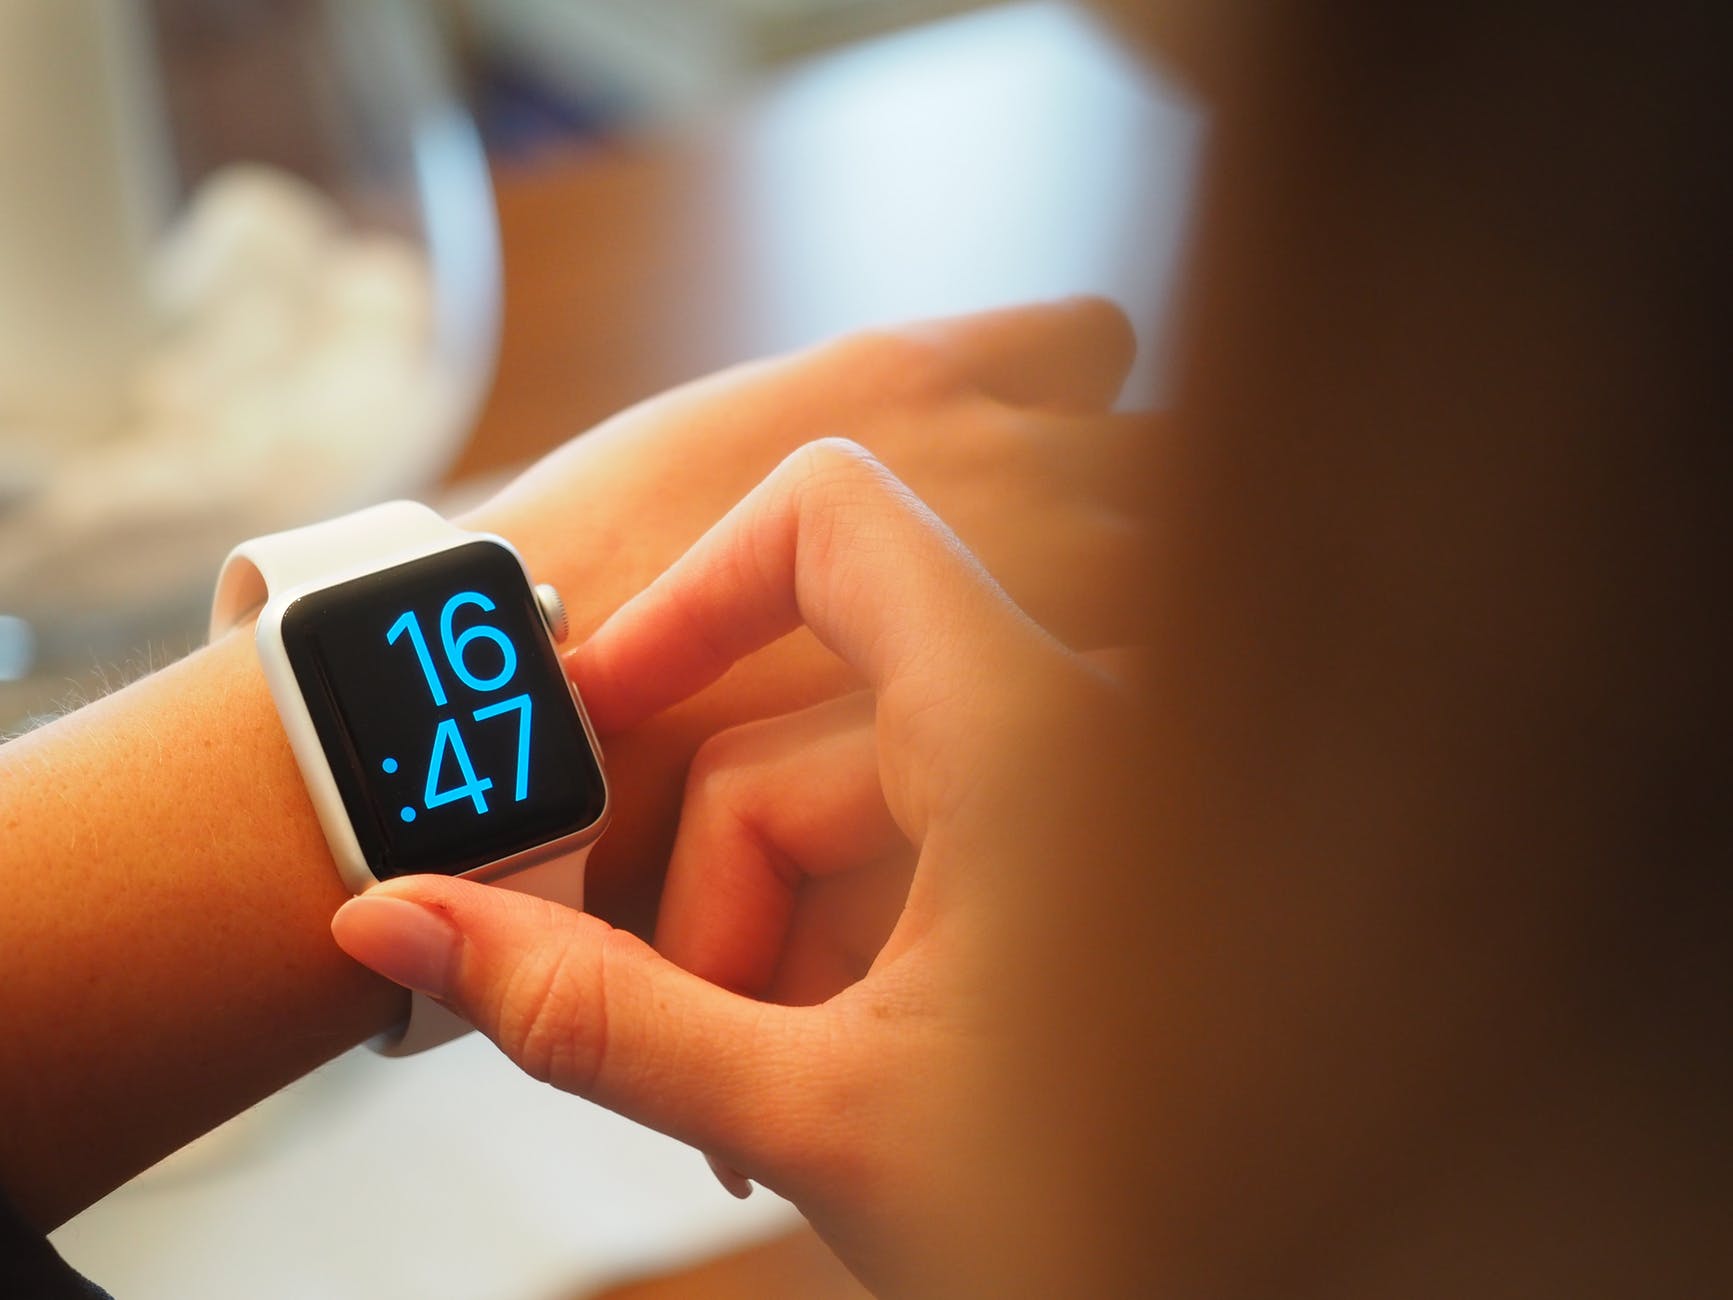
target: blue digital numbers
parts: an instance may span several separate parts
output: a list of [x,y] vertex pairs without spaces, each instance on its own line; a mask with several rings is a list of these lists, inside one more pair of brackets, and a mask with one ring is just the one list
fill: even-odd
[[448,700],[442,684],[432,662],[428,647],[417,616],[411,611],[403,614],[391,627],[387,634],[387,643],[394,645],[404,633],[408,633],[436,707],[447,707]]
[[[466,798],[472,799],[476,813],[487,813],[488,807],[484,793],[494,785],[490,778],[477,778],[465,743],[454,719],[443,719],[437,724],[424,795],[424,806],[429,810]],[[463,782],[446,790],[437,789],[448,752],[453,757]]]
[[[476,622],[459,632],[453,625],[459,612],[473,608],[484,614],[496,612],[495,602],[478,591],[461,591],[447,599],[437,619],[445,667],[456,680],[473,692],[487,694],[505,688],[517,674],[518,650],[506,632],[490,623]],[[469,746],[455,716],[436,720],[422,801],[427,811],[467,801],[478,815],[490,811],[487,792],[495,788],[493,779],[476,771]],[[529,791],[532,697],[526,692],[474,708],[468,720],[477,724],[516,721],[516,769],[513,781],[514,801],[525,801]],[[418,614],[410,609],[397,618],[386,633],[386,643],[394,647],[407,635],[435,708],[451,707],[444,678],[434,660]],[[497,669],[488,661],[477,663],[475,651],[484,643],[495,648],[499,658]],[[401,811],[404,822],[415,820],[415,809],[406,805]],[[382,764],[388,775],[398,770],[395,758]]]
[[[517,666],[516,648],[508,637],[498,628],[482,624],[474,625],[454,639],[452,625],[455,612],[464,606],[477,606],[487,613],[495,610],[495,604],[484,595],[473,591],[459,593],[446,602],[440,617],[441,638],[448,661],[453,671],[464,684],[473,690],[483,693],[501,688],[515,675]],[[470,646],[478,639],[490,641],[500,649],[503,662],[499,672],[491,678],[482,679],[473,674],[465,664],[465,656]]]
[[514,711],[518,713],[517,766],[514,793],[515,800],[521,802],[527,797],[528,787],[530,734],[533,702],[529,694],[522,694],[476,710],[473,715],[475,721],[482,722]]

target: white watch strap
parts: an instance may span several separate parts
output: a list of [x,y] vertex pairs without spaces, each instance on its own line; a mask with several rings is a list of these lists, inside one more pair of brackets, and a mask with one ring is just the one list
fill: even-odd
[[256,537],[236,547],[226,559],[218,581],[210,623],[210,636],[213,640],[246,619],[272,596],[308,582],[340,580],[346,571],[379,568],[396,553],[424,550],[433,544],[463,535],[463,531],[426,506],[412,501],[392,501],[309,526]]
[[[409,1018],[403,1025],[369,1040],[369,1048],[386,1057],[410,1056],[451,1041],[471,1031],[473,1026],[442,1004],[422,994],[413,993]],[[578,910],[582,910],[585,866],[593,844],[561,857],[525,868],[493,882],[497,886],[542,898]]]
[[[306,584],[326,585],[387,566],[395,556],[416,556],[469,535],[428,507],[412,501],[392,501],[309,526],[257,537],[235,547],[224,563],[213,602],[209,636],[215,640],[256,612],[272,597]],[[403,1057],[452,1040],[473,1028],[439,1004],[417,993],[406,1025],[372,1040],[370,1046],[385,1055]],[[489,883],[577,908],[581,907],[587,847],[519,870]]]

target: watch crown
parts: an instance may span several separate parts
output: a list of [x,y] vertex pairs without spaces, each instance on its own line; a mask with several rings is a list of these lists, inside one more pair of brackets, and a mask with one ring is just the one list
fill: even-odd
[[543,619],[556,642],[564,642],[568,634],[569,626],[567,614],[563,599],[552,585],[544,583],[535,585],[534,590]]

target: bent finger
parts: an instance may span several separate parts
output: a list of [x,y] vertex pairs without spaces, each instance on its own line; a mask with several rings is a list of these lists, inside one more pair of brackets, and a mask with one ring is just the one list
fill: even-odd
[[[981,683],[1005,680],[1007,666],[1036,647],[1053,649],[1051,639],[1019,610],[945,525],[870,455],[853,443],[827,439],[796,451],[645,591],[621,608],[567,662],[598,728],[621,730],[707,686],[739,659],[802,624],[864,677],[879,695],[880,723],[891,722],[892,734],[921,723],[931,745],[970,737],[969,704],[981,698]],[[887,752],[881,760],[930,762],[934,755]],[[904,822],[904,830],[918,840],[919,830]]]
[[831,438],[798,449],[645,590],[615,612],[589,640],[570,654],[568,664],[598,728],[619,731],[703,689],[741,658],[803,624],[879,691],[922,661],[948,679],[968,677],[973,664],[931,664],[935,642],[956,649],[1006,633],[1039,634],[946,526],[862,447]]
[[675,963],[711,982],[755,996],[764,995],[781,964],[798,895],[807,878],[827,876],[881,859],[906,843],[886,806],[879,778],[871,697],[856,693],[799,712],[723,731],[700,748],[691,768],[656,931],[656,948]]
[[1007,404],[1077,412],[1105,411],[1116,402],[1135,358],[1138,343],[1126,312],[1107,298],[1076,297],[906,325],[896,332],[909,338],[937,346],[977,389]]

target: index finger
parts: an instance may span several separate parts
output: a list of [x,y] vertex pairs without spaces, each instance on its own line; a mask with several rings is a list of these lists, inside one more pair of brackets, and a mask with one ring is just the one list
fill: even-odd
[[1118,399],[1138,352],[1136,334],[1124,310],[1108,299],[1077,297],[906,325],[893,332],[937,346],[980,391],[1007,404],[1088,413],[1107,411]]
[[645,591],[618,610],[567,662],[596,726],[604,732],[624,729],[704,688],[746,655],[803,624],[881,694],[899,680],[917,680],[931,692],[946,693],[965,686],[980,673],[980,657],[1005,643],[1045,635],[1023,615],[950,530],[879,462],[857,444],[835,439],[808,444],[791,455]]

